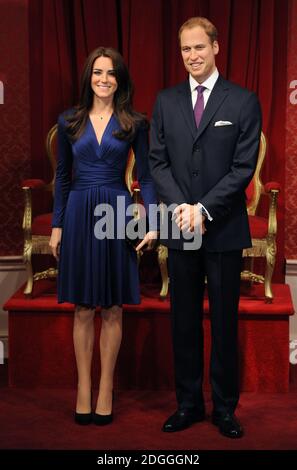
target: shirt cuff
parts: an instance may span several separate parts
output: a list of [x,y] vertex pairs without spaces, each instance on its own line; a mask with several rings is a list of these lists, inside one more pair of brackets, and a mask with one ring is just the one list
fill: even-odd
[[204,206],[200,203],[198,203],[198,207],[200,210],[202,215],[203,215],[210,221],[214,220],[213,219],[210,214]]

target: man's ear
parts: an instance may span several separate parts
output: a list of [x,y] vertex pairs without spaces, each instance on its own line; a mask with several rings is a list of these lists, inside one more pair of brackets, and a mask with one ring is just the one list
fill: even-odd
[[212,45],[213,47],[214,55],[217,55],[219,51],[219,46],[218,41],[214,41]]

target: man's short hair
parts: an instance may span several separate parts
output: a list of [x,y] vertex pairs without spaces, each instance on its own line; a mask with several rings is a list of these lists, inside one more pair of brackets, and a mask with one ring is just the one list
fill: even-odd
[[184,29],[190,29],[199,26],[204,29],[206,33],[210,39],[211,44],[212,43],[218,39],[218,32],[216,28],[207,18],[203,17],[193,17],[189,19],[184,23],[183,23],[179,30],[178,37],[180,42],[181,37],[181,33],[182,33]]

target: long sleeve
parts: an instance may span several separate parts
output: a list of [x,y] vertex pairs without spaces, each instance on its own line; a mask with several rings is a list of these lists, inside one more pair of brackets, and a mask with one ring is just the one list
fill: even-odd
[[[158,223],[154,214],[155,214],[154,208],[156,208],[158,203],[157,196],[153,181],[150,173],[148,161],[148,153],[149,149],[148,138],[148,133],[146,129],[140,127],[137,132],[134,140],[132,144],[132,147],[135,154],[137,174],[137,178],[140,185],[141,193],[146,211],[149,219],[149,224],[150,230],[157,230]],[[154,206],[150,208],[149,205],[153,204]]]
[[161,103],[161,95],[159,95],[156,102],[153,113],[151,125],[151,136],[149,161],[151,173],[156,185],[156,189],[162,201],[168,206],[172,204],[179,204],[187,202],[172,173],[171,165],[167,151],[163,128],[162,110]]
[[52,227],[63,227],[63,223],[65,210],[71,185],[72,171],[72,152],[71,145],[66,135],[65,122],[63,116],[59,116],[58,123],[58,160],[56,172],[55,187],[54,205],[52,223]]

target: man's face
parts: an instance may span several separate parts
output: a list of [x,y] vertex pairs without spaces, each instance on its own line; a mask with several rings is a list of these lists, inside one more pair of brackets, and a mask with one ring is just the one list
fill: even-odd
[[219,51],[219,46],[217,41],[211,42],[209,37],[201,26],[196,26],[192,28],[187,28],[182,31],[180,39],[181,51],[184,64],[186,69],[198,83],[202,83],[210,76],[215,69],[215,57]]

